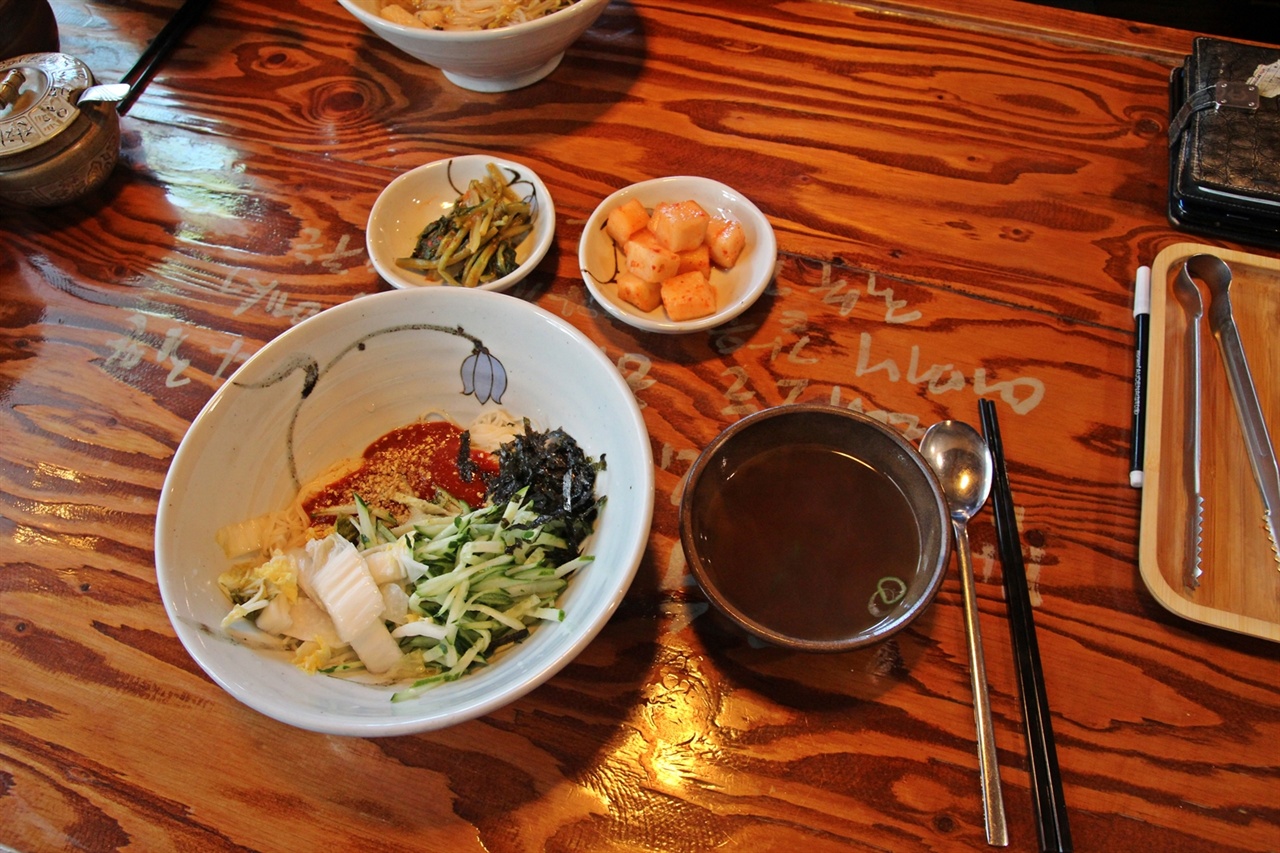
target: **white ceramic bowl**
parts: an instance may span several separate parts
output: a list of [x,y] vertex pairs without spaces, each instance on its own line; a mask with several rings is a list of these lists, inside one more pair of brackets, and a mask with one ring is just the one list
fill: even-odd
[[[280,335],[255,354],[211,398],[181,442],[164,483],[156,525],[155,550],[158,581],[165,608],[182,644],[211,678],[244,704],[280,721],[319,732],[360,736],[396,735],[435,729],[483,715],[517,699],[555,674],[592,640],[619,604],[631,582],[647,544],[653,506],[653,467],[647,430],[631,391],[614,365],[591,341],[558,317],[512,296],[467,290],[386,291],[331,308]],[[233,637],[219,625],[229,606],[216,581],[229,564],[213,538],[220,527],[286,505],[298,486],[336,460],[360,453],[373,439],[434,409],[444,409],[463,424],[497,403],[464,393],[459,369],[476,345],[460,331],[479,340],[505,369],[508,385],[500,406],[543,430],[563,426],[592,458],[607,457],[596,491],[608,498],[586,547],[596,560],[576,573],[560,599],[565,621],[543,624],[487,667],[404,702],[391,703],[392,686],[376,686],[300,671],[280,653],[254,646],[251,633]]]
[[488,163],[493,163],[520,182],[517,190],[522,196],[532,192],[533,231],[517,249],[520,266],[512,273],[481,285],[475,289],[501,291],[511,287],[530,273],[546,255],[554,239],[556,224],[555,207],[549,192],[535,172],[524,164],[485,155],[464,155],[423,164],[397,177],[383,190],[371,208],[366,233],[366,247],[374,267],[384,280],[397,288],[448,287],[429,282],[424,276],[397,266],[396,259],[410,256],[424,228],[449,211],[472,179],[484,177]]
[[580,0],[572,6],[531,21],[489,30],[467,31],[457,30],[443,31],[398,25],[380,17],[381,0],[338,0],[343,7],[373,32],[400,50],[441,70],[446,78],[460,87],[478,92],[502,92],[534,84],[557,68],[566,49],[592,25],[608,5],[609,0]]
[[[768,219],[752,202],[728,186],[709,178],[690,176],[672,176],[636,183],[611,194],[595,210],[584,226],[579,245],[579,263],[583,279],[590,292],[606,311],[621,321],[648,331],[662,333],[685,333],[713,328],[738,316],[758,299],[774,276],[777,259],[776,238]],[[742,224],[747,244],[737,263],[729,271],[713,269],[711,279],[719,293],[719,310],[712,315],[683,322],[672,321],[661,306],[648,313],[618,298],[612,280],[623,264],[620,253],[604,229],[609,212],[634,197],[648,209],[661,202],[676,202],[692,199],[713,215],[736,219]]]

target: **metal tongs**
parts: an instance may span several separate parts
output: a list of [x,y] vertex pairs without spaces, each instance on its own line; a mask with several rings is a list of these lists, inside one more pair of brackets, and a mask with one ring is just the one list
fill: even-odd
[[1186,314],[1187,327],[1182,361],[1184,366],[1183,407],[1184,418],[1183,439],[1188,448],[1184,456],[1183,482],[1188,502],[1187,524],[1184,533],[1185,555],[1183,582],[1188,589],[1197,589],[1203,570],[1201,564],[1204,503],[1201,487],[1201,412],[1202,404],[1200,323],[1204,313],[1201,295],[1198,287],[1188,274],[1185,264],[1173,283],[1174,295]]
[[1194,508],[1189,523],[1189,535],[1194,537],[1193,558],[1188,566],[1187,585],[1194,589],[1200,575],[1200,534],[1202,498],[1200,494],[1200,445],[1201,409],[1199,334],[1199,318],[1202,312],[1200,294],[1195,279],[1204,282],[1210,297],[1208,315],[1209,327],[1218,345],[1236,412],[1242,429],[1252,471],[1262,499],[1265,527],[1276,564],[1280,567],[1280,539],[1277,535],[1277,517],[1280,513],[1280,469],[1231,308],[1230,298],[1231,272],[1227,264],[1216,256],[1199,253],[1185,262],[1174,283],[1175,295],[1188,314],[1188,388],[1187,425],[1194,471],[1188,467],[1187,489]]

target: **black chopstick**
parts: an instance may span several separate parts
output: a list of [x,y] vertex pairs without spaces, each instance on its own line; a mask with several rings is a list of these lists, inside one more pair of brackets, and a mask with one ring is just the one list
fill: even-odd
[[130,86],[129,93],[115,105],[118,113],[122,115],[126,113],[145,87],[161,62],[178,43],[186,32],[201,16],[213,0],[186,0],[179,8],[148,46],[142,55],[121,81]]
[[1070,853],[1072,846],[1049,710],[1021,547],[995,406],[990,400],[979,400],[981,424],[992,456],[995,474],[992,500],[1010,627],[1030,761],[1030,774],[1041,850],[1047,853]]

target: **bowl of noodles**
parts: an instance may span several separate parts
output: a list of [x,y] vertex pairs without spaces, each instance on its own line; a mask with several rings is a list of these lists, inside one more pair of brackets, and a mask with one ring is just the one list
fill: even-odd
[[174,631],[190,655],[214,681],[247,707],[288,725],[329,734],[370,737],[436,730],[495,711],[543,684],[572,660],[601,630],[627,591],[647,545],[653,508],[653,466],[646,426],[626,381],[599,348],[564,320],[516,297],[482,290],[385,291],[333,307],[286,331],[259,350],[214,394],[182,439],[165,480],[156,519],[155,556],[159,590]]
[[610,0],[338,0],[343,7],[376,35],[409,55],[440,69],[446,78],[459,87],[477,92],[501,92],[528,86],[552,73],[559,65],[566,49],[594,24]]

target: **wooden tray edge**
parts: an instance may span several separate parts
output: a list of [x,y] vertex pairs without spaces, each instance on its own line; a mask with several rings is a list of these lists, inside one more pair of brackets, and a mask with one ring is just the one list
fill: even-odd
[[[1162,407],[1148,405],[1144,436],[1143,483],[1140,514],[1139,569],[1143,582],[1156,600],[1170,612],[1189,620],[1274,641],[1280,642],[1280,624],[1198,604],[1170,585],[1161,569],[1159,551],[1158,508],[1161,474],[1159,465],[1163,419]],[[1279,260],[1197,243],[1177,243],[1164,248],[1152,262],[1152,291],[1151,330],[1146,393],[1149,399],[1153,390],[1164,388],[1166,357],[1164,343],[1165,314],[1167,302],[1164,293],[1171,267],[1191,256],[1203,252],[1216,255],[1228,263],[1246,264],[1280,270]]]

